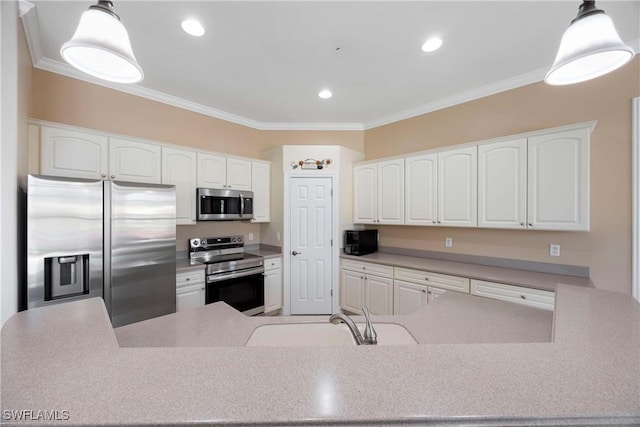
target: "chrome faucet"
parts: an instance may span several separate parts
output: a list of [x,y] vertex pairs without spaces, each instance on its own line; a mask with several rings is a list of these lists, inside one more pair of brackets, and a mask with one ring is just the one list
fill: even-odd
[[364,338],[361,334],[358,328],[351,318],[345,314],[341,313],[332,314],[329,320],[332,324],[337,324],[341,322],[345,323],[350,330],[355,340],[358,345],[373,345],[377,344],[377,335],[370,318],[368,307],[363,307],[362,310],[366,320],[366,323],[364,331]]

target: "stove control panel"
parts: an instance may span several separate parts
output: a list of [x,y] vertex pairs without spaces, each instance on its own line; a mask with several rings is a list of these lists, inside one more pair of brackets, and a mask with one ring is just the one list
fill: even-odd
[[237,247],[244,247],[244,237],[241,235],[237,235],[235,236],[218,237],[206,238],[195,238],[189,239],[189,247],[191,252],[196,251],[210,249],[232,248]]

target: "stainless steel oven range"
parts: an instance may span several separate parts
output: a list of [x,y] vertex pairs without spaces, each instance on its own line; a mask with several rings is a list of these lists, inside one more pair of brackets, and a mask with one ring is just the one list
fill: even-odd
[[189,239],[190,260],[206,264],[206,279],[205,304],[222,301],[249,316],[264,313],[264,261],[263,257],[244,252],[244,236],[235,236]]

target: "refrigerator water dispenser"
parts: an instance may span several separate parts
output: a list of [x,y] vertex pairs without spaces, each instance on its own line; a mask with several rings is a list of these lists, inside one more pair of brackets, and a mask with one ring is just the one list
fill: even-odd
[[49,301],[55,299],[70,297],[89,293],[89,254],[72,255],[44,258],[45,266],[45,301]]

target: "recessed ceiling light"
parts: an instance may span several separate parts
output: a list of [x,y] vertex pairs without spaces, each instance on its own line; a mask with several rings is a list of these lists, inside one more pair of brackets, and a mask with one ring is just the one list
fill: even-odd
[[422,45],[421,50],[424,52],[432,52],[438,49],[442,46],[443,41],[439,38],[435,37],[429,39]]
[[319,97],[323,99],[327,99],[332,97],[332,92],[328,90],[325,89],[325,90],[320,91],[318,94]]
[[188,34],[196,37],[200,37],[205,34],[205,30],[203,26],[196,20],[192,19],[186,19],[181,22],[181,26],[184,31]]

